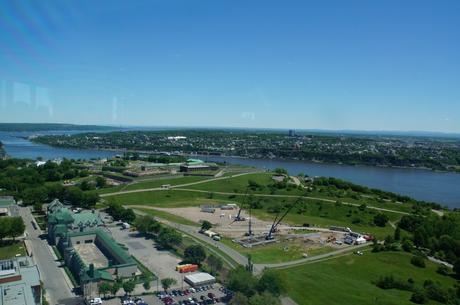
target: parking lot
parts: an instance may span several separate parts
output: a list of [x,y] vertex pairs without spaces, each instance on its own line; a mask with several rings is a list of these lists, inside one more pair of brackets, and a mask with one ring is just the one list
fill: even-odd
[[217,284],[214,284],[209,286],[205,286],[197,290],[193,289],[178,290],[178,289],[169,290],[168,293],[162,291],[153,295],[147,295],[139,297],[123,298],[116,298],[102,301],[104,305],[118,305],[123,304],[128,305],[137,304],[160,305],[190,305],[194,304],[198,305],[217,304],[225,304],[222,300],[226,295],[227,291],[221,286]]
[[[174,278],[177,282],[177,284],[170,288],[182,288],[182,274],[174,270],[181,260],[181,259],[175,256],[168,251],[158,250],[155,246],[153,240],[147,239],[139,234],[135,231],[133,232],[114,223],[107,226],[107,227],[116,242],[125,245],[128,249],[130,254],[132,255],[151,271],[160,279],[167,278]],[[190,287],[184,283],[184,288]],[[106,214],[101,213],[104,218]]]

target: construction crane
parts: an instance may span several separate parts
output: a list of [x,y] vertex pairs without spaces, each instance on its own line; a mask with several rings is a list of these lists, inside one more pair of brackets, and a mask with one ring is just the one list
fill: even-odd
[[266,237],[265,238],[266,240],[270,240],[274,239],[273,235],[276,231],[278,226],[280,223],[285,217],[298,203],[302,201],[303,198],[302,197],[298,197],[296,201],[288,207],[281,217],[279,217],[280,215],[280,213],[277,214],[271,227]]
[[233,221],[229,224],[233,224],[236,221],[244,221],[247,220],[243,217],[241,217],[241,213],[244,205],[246,202],[246,198],[247,200],[248,194],[249,186],[248,186],[245,191],[245,192],[244,196],[243,201],[240,206],[239,210]]

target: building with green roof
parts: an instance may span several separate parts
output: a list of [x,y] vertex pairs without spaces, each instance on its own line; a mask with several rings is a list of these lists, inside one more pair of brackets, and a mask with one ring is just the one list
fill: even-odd
[[80,285],[85,297],[89,299],[98,296],[98,284],[102,281],[113,281],[119,278],[128,278],[134,276],[138,271],[136,262],[103,228],[104,224],[98,212],[94,211],[83,211],[79,209],[72,210],[57,200],[54,201],[47,205],[48,216],[48,238],[51,244],[55,244],[62,255],[64,259],[65,264],[72,273],[74,277]]

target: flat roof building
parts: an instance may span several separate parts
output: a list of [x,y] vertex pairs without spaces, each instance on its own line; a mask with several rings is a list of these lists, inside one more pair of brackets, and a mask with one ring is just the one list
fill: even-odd
[[198,287],[200,286],[212,284],[216,282],[216,278],[211,275],[207,273],[199,272],[201,273],[197,273],[185,276],[184,280],[193,287]]
[[41,293],[40,276],[37,266],[33,264],[31,259],[28,257],[19,257],[0,261],[0,305],[32,305],[41,304],[42,297]]

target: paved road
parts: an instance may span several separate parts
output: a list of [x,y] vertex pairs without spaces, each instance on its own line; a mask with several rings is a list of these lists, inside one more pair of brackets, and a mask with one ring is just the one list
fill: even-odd
[[[255,172],[249,172],[241,173],[229,176],[214,178],[183,184],[177,185],[173,185],[168,189],[173,189],[177,188],[190,186],[220,180],[224,180],[241,176],[251,174],[257,173],[257,171],[253,171]],[[152,191],[158,191],[162,190],[164,191],[166,189],[159,187],[155,187],[157,188],[150,188],[131,190],[122,191],[110,193],[102,194],[100,194],[100,197],[108,197],[118,195],[133,193]]]
[[65,278],[63,269],[58,267],[59,263],[54,260],[54,258],[46,241],[40,238],[41,230],[39,229],[35,230],[31,223],[33,217],[28,207],[22,207],[20,210],[20,214],[26,225],[27,238],[31,247],[32,256],[39,269],[41,280],[43,283],[46,290],[46,295],[50,305],[61,304],[71,305],[82,304],[82,300],[72,292]]

